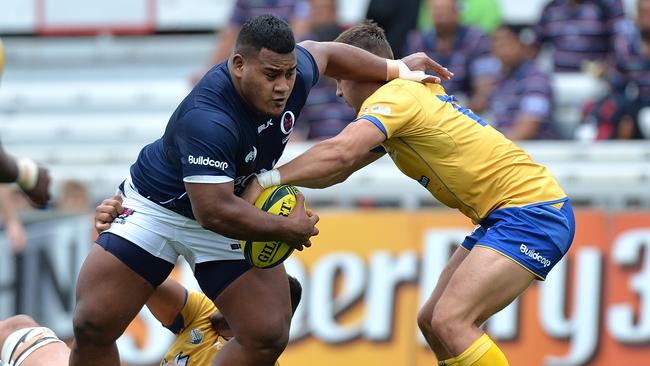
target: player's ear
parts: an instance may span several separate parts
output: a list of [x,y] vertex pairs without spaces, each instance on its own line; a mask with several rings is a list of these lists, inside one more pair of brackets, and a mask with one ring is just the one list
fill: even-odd
[[243,73],[244,63],[244,59],[242,55],[238,53],[237,53],[233,55],[232,62],[233,69],[232,71],[235,76],[239,78],[241,78]]

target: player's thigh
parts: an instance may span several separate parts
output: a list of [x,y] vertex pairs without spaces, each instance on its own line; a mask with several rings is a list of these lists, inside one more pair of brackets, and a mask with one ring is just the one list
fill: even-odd
[[77,296],[74,319],[75,327],[84,330],[91,329],[102,334],[104,338],[117,339],[154,291],[153,285],[112,254],[96,244],[94,244],[81,269],[78,279],[76,292]]
[[243,344],[249,341],[269,341],[276,337],[280,341],[287,337],[291,319],[291,312],[289,286],[284,266],[280,265],[276,267],[267,269],[251,268],[241,275],[226,287],[215,299],[215,304],[226,318],[236,338]]
[[459,246],[455,251],[447,263],[440,276],[432,293],[420,310],[418,317],[418,321],[421,322],[430,323],[434,308],[444,291],[454,273],[470,252],[464,248]]
[[442,314],[445,318],[473,324],[480,323],[509,304],[528,287],[535,280],[535,276],[519,264],[490,248],[475,246],[453,274],[435,308],[435,312]]

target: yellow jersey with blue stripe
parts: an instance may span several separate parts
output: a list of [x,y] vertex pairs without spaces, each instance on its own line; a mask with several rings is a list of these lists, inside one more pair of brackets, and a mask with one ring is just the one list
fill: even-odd
[[[169,348],[161,362],[161,366],[165,366],[173,362],[179,366],[210,366],[218,353],[228,340],[218,334],[212,325],[209,317],[217,311],[216,307],[210,299],[202,293],[194,291],[188,291],[186,302],[180,314],[180,319],[182,319],[182,324],[178,325],[180,330],[176,333],[176,338],[173,344]],[[276,362],[276,366],[280,365]]]
[[363,103],[357,119],[363,118],[372,122],[385,134],[386,139],[382,145],[400,170],[423,185],[436,199],[448,206],[459,210],[477,224],[493,211],[500,208],[524,206],[535,203],[559,200],[567,196],[546,167],[534,162],[528,154],[469,110],[458,105],[454,97],[447,95],[443,87],[436,84],[426,84],[396,79],[382,86]]
[[180,314],[182,319],[182,323],[180,329],[174,342],[170,347],[161,362],[161,366],[165,366],[173,362],[180,366],[210,366],[219,351],[227,341],[216,332],[211,323],[210,317],[217,309],[209,298],[200,292],[188,291],[187,300]]

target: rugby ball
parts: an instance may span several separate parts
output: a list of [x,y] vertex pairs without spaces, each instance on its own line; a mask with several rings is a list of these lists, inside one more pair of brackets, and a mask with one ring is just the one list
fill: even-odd
[[[253,266],[259,268],[271,268],[281,263],[290,256],[294,249],[294,247],[282,241],[241,241],[241,248],[246,259]],[[296,202],[296,196],[299,191],[294,187],[290,185],[281,185],[279,186],[273,186],[265,189],[255,202],[255,206],[262,210],[272,214],[285,216],[289,215],[295,206]]]

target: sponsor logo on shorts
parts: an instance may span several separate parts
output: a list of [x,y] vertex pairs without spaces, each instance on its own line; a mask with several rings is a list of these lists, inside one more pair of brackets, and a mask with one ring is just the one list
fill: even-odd
[[229,165],[228,164],[227,162],[217,161],[212,159],[208,157],[198,156],[200,157],[194,157],[193,155],[189,155],[188,158],[188,163],[192,165],[199,165],[215,167],[215,168],[223,170],[227,169]]
[[239,250],[241,249],[241,245],[239,244],[240,243],[230,244],[231,250]]
[[538,262],[544,266],[544,268],[545,268],[551,265],[551,261],[548,259],[544,257],[538,252],[533,249],[529,249],[526,245],[522,243],[520,246],[520,251],[527,256]]

